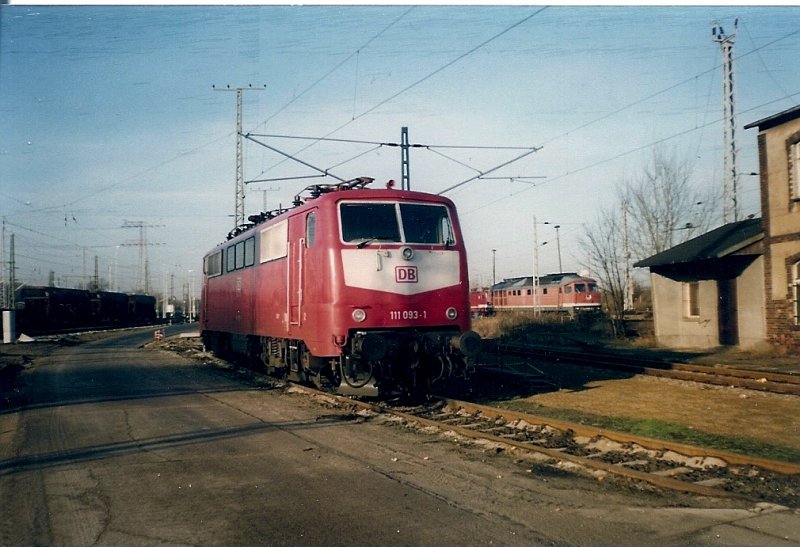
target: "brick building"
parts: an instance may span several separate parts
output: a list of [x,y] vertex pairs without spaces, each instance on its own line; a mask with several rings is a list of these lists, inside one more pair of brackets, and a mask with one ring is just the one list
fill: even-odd
[[747,125],[745,129],[758,128],[758,142],[762,221],[762,228],[764,232],[766,331],[768,342],[800,352],[800,105],[790,109]]
[[759,168],[762,217],[728,224],[639,262],[634,266],[650,268],[653,294],[655,332],[659,344],[670,347],[713,347],[723,345],[736,345],[744,348],[755,347],[766,341],[789,352],[800,354],[800,105],[744,126],[758,129]]

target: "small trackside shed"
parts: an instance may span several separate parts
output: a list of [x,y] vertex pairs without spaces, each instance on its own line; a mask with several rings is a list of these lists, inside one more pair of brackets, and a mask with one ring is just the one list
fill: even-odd
[[650,268],[651,276],[655,334],[659,345],[674,348],[708,348],[737,345],[743,348],[751,348],[766,341],[766,328],[764,286],[763,232],[760,218],[730,223],[636,263],[636,267]]

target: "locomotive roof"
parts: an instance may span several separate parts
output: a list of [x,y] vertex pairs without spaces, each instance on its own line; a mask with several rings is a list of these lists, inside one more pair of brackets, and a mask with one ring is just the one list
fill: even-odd
[[375,180],[368,177],[361,177],[335,184],[319,184],[308,186],[299,194],[295,197],[292,208],[282,208],[247,217],[250,223],[236,228],[228,233],[226,240],[222,245],[257,226],[264,224],[272,220],[277,219],[290,212],[301,211],[307,206],[312,206],[320,200],[336,200],[368,197],[378,199],[419,200],[434,201],[454,206],[453,202],[448,198],[440,195],[423,192],[397,189],[393,180],[388,181],[384,188],[366,188]]
[[[562,272],[543,275],[538,277],[538,285],[561,285],[569,282],[582,280],[588,282],[596,282],[591,278],[582,276],[574,272]],[[505,279],[491,287],[492,290],[502,290],[516,288],[529,287],[533,285],[533,276],[520,277]]]

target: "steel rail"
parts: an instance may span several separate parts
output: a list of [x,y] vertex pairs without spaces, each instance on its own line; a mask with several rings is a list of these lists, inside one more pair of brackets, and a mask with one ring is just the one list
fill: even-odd
[[461,408],[469,412],[480,413],[493,418],[502,418],[508,421],[521,419],[533,425],[548,426],[561,431],[571,430],[578,435],[586,437],[601,436],[613,441],[621,443],[634,443],[646,449],[653,450],[670,450],[686,456],[699,457],[713,457],[734,465],[750,465],[778,473],[788,475],[800,474],[800,465],[792,463],[753,457],[730,452],[644,437],[626,433],[570,422],[563,421],[537,415],[512,410],[449,399],[443,399],[450,408]]
[[528,357],[535,357],[557,362],[568,362],[575,365],[606,369],[704,383],[729,387],[736,387],[779,394],[800,395],[800,376],[759,371],[696,365],[648,359],[604,352],[593,353],[559,348],[510,344],[500,344],[500,350],[509,354]]
[[[368,410],[380,414],[388,414],[424,426],[452,432],[471,439],[487,441],[546,456],[552,460],[569,462],[580,466],[647,483],[660,488],[705,496],[744,499],[762,501],[742,493],[713,487],[637,470],[605,462],[592,458],[570,454],[562,451],[495,435],[459,425],[450,424],[381,405],[333,394],[304,386],[294,385],[292,389],[306,394],[330,398],[342,404]],[[635,443],[647,449],[657,446],[690,456],[713,456],[730,463],[758,466],[763,464],[762,468],[783,473],[800,473],[800,466],[767,460],[749,458],[740,455],[707,450],[675,443],[665,443],[631,435],[611,432],[568,422],[564,422],[513,411],[447,399],[441,399],[449,406],[467,409],[490,416],[523,419],[529,423],[549,426],[563,431],[570,430],[584,434],[601,435],[611,440]]]

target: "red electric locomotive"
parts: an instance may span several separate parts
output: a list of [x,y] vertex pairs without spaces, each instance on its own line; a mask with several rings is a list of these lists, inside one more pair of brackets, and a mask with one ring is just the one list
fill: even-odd
[[361,178],[339,184],[310,186],[310,197],[295,199],[295,208],[249,217],[252,224],[236,233],[205,256],[200,325],[204,344],[215,352],[240,354],[273,373],[286,374],[292,380],[339,388],[341,384],[370,393],[425,392],[435,380],[466,373],[480,346],[480,337],[470,330],[469,289],[465,250],[453,203],[448,199],[430,194],[392,189],[392,182],[383,190],[365,188],[373,179]]

